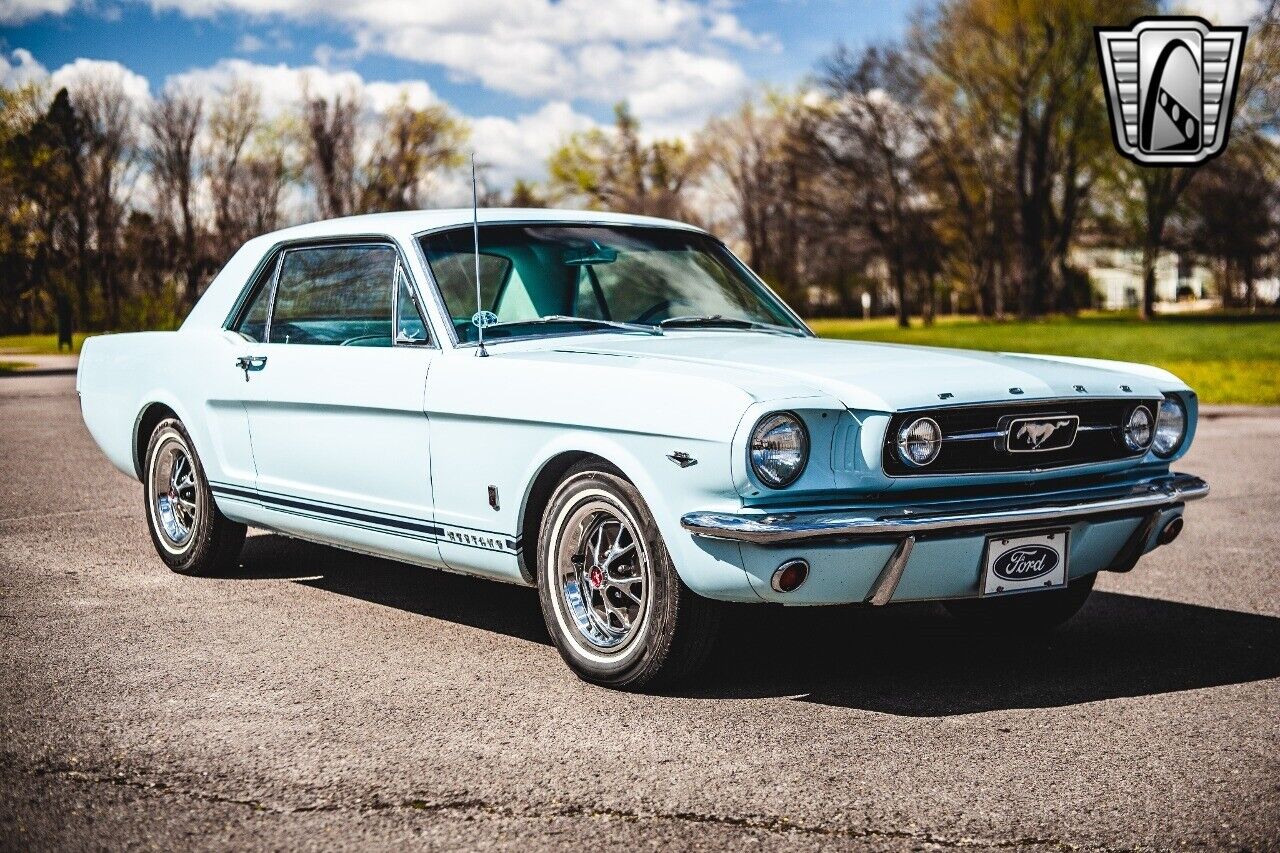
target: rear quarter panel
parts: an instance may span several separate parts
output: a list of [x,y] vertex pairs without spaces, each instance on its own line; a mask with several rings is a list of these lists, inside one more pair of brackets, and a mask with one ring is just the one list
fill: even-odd
[[[82,415],[89,432],[112,464],[128,476],[138,478],[137,456],[145,449],[134,446],[140,416],[151,404],[161,404],[172,410],[188,430],[209,479],[236,481],[253,478],[242,404],[237,400],[222,400],[210,383],[213,378],[223,387],[235,378],[234,363],[237,347],[226,332],[146,332],[97,336],[87,339],[82,349],[77,376]],[[243,459],[250,467],[249,471],[227,470],[224,460]]]

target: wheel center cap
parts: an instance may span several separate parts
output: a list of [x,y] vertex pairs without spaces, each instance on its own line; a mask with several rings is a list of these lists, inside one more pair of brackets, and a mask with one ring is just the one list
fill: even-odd
[[588,581],[593,589],[600,589],[603,585],[604,576],[600,567],[596,566],[597,567],[592,567],[588,575]]

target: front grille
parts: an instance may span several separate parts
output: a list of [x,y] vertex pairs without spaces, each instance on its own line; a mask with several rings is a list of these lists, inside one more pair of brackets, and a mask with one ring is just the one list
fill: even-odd
[[[1145,405],[1153,415],[1158,411],[1158,400],[1117,399],[1113,400],[1066,400],[949,407],[898,413],[891,418],[883,449],[884,471],[891,476],[927,476],[951,474],[1041,470],[1139,457],[1144,453],[1134,453],[1123,442],[1122,429],[1135,405]],[[1005,449],[1000,427],[1003,418],[1073,416],[1079,417],[1079,426],[1073,445],[1062,449],[1012,454]],[[900,428],[907,422],[921,416],[931,417],[938,423],[943,435],[942,447],[936,460],[923,468],[908,466],[897,454],[896,437]]]

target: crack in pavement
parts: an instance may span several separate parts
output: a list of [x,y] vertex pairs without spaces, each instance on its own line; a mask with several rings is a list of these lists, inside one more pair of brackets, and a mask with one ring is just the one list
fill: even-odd
[[499,805],[477,797],[433,798],[429,796],[390,800],[376,796],[369,801],[347,805],[329,802],[294,805],[273,804],[261,800],[211,793],[148,780],[137,774],[131,777],[122,772],[109,773],[64,765],[47,765],[29,768],[30,773],[90,784],[104,784],[128,788],[152,796],[183,797],[197,801],[241,806],[261,813],[283,815],[323,812],[373,812],[407,810],[422,813],[459,813],[476,812],[506,818],[559,818],[592,817],[622,820],[635,823],[646,821],[672,821],[759,831],[782,835],[787,834],[853,840],[864,839],[900,840],[950,849],[1022,849],[1034,847],[1068,851],[1088,850],[1109,853],[1130,849],[1105,846],[1081,846],[1055,838],[1027,836],[1006,839],[989,839],[969,837],[952,838],[927,831],[817,826],[792,822],[784,817],[719,815],[689,811],[651,812],[568,803],[557,803],[551,807]]

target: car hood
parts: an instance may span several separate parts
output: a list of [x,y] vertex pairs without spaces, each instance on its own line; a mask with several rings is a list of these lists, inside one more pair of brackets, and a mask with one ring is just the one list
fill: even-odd
[[794,390],[790,397],[822,392],[857,410],[890,411],[936,405],[943,399],[946,405],[1081,396],[1116,397],[1161,396],[1163,385],[1179,384],[1174,376],[1140,365],[939,348],[793,337],[747,332],[670,332],[663,336],[582,335],[571,343],[561,340],[553,347],[556,354],[590,354],[637,359],[644,368],[713,373],[734,382],[756,398],[777,398],[779,386]]

